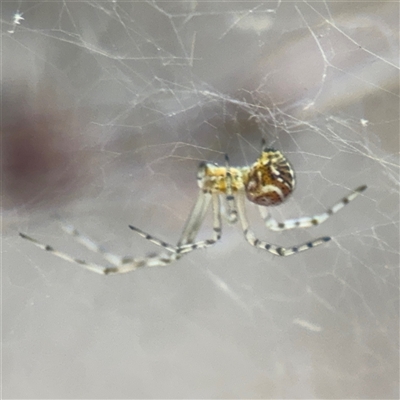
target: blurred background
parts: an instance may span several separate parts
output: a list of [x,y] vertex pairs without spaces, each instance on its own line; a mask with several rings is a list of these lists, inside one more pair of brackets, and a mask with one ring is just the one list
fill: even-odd
[[[399,3],[248,1],[203,2],[117,1],[30,1],[1,2],[2,42],[2,292],[3,398],[399,398],[399,372],[399,157]],[[196,169],[201,160],[222,163],[227,152],[233,165],[249,165],[258,157],[261,139],[285,153],[296,171],[297,187],[290,200],[271,211],[278,220],[319,214],[359,185],[368,184],[368,190],[323,225],[306,230],[267,232],[254,205],[248,204],[248,216],[259,238],[288,247],[328,234],[334,239],[328,244],[295,256],[280,258],[247,245],[239,227],[224,224],[222,241],[214,247],[191,253],[169,267],[141,269],[126,275],[102,277],[48,254],[18,237],[20,231],[79,258],[104,264],[100,257],[79,246],[59,228],[58,214],[116,254],[142,256],[160,250],[128,229],[129,223],[174,244],[197,196]],[[208,217],[199,235],[208,239],[212,224]]]

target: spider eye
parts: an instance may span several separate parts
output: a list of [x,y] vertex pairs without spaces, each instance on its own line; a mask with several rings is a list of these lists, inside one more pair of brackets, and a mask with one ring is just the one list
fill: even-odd
[[283,156],[281,152],[271,149],[265,149],[258,160],[251,167],[249,171],[247,182],[245,186],[246,193],[248,200],[257,204],[265,206],[280,205],[291,193],[295,186],[295,181],[294,172],[288,160]]

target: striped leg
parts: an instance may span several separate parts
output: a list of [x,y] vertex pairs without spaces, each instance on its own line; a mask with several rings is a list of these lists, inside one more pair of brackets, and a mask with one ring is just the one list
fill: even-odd
[[260,248],[278,256],[287,256],[299,253],[310,249],[320,245],[331,240],[331,237],[324,237],[318,238],[312,241],[299,245],[287,248],[279,246],[257,239],[252,231],[250,230],[246,215],[244,202],[245,200],[245,196],[244,192],[239,192],[238,195],[237,206],[238,204],[238,213],[244,235],[248,243],[255,247]]
[[[43,250],[47,251],[56,256],[72,263],[77,264],[93,272],[104,275],[125,273],[136,270],[138,268],[142,267],[163,266],[167,265],[176,260],[176,254],[167,255],[167,254],[150,257],[141,258],[119,257],[110,253],[99,253],[102,255],[107,254],[107,258],[105,257],[112,265],[108,266],[103,266],[83,260],[75,258],[63,252],[56,250],[52,246],[46,245],[23,233],[18,233],[21,237],[31,242],[35,245]],[[81,238],[89,243],[90,239],[81,235],[74,228],[74,236]],[[92,249],[94,248],[91,244]]]
[[269,213],[267,207],[259,206],[258,208],[267,228],[276,231],[280,231],[292,229],[297,228],[306,228],[318,225],[324,222],[331,216],[339,211],[348,204],[352,201],[368,187],[364,185],[359,187],[354,190],[347,196],[342,199],[326,211],[324,213],[310,217],[304,217],[293,219],[287,220],[283,222],[277,222]]
[[[187,242],[185,238],[181,238],[180,242],[188,243],[181,245],[173,246],[131,225],[128,226],[141,236],[155,244],[164,248],[173,253],[175,253],[177,258],[179,258],[183,255],[197,249],[201,249],[212,246],[220,239],[222,230],[219,195],[215,193],[216,194],[212,194],[213,226],[213,237],[210,239],[193,243]],[[192,228],[198,230],[197,227],[201,225],[201,221],[194,220]],[[198,217],[204,219],[204,213],[198,213]],[[192,237],[192,232],[188,229],[187,234],[188,237]],[[188,219],[192,219],[190,215]]]
[[[33,238],[23,233],[18,234],[24,239],[29,241],[38,247],[60,258],[83,267],[91,271],[101,274],[118,274],[133,271],[141,267],[165,266],[179,259],[182,255],[197,249],[208,247],[214,245],[221,237],[221,220],[219,196],[218,194],[209,195],[202,192],[184,228],[180,241],[185,244],[174,246],[158,239],[132,226],[129,227],[142,236],[167,250],[170,254],[166,253],[158,254],[146,257],[134,258],[125,256],[123,257],[110,253],[102,246],[87,236],[82,234],[70,224],[62,223],[62,229],[71,236],[79,243],[89,250],[102,256],[110,265],[104,266],[76,258],[58,250],[49,245],[44,244]],[[211,198],[213,201],[213,238],[208,240],[191,243],[194,239],[203,221]]]
[[204,220],[206,213],[208,210],[212,197],[211,193],[200,190],[195,204],[192,209],[190,214],[186,221],[180,237],[177,244],[179,247],[186,244],[193,243]]
[[229,158],[227,154],[225,154],[226,174],[226,197],[227,213],[228,221],[233,224],[237,222],[238,217],[238,213],[235,204],[235,199],[233,195],[232,184],[232,177],[231,173],[230,168]]

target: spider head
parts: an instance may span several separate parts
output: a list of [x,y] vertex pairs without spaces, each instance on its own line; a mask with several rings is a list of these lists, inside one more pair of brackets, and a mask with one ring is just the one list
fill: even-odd
[[290,164],[280,151],[268,148],[264,148],[258,160],[250,167],[246,181],[245,189],[248,200],[259,205],[267,206],[280,205],[291,194],[295,186],[295,179],[294,172]]

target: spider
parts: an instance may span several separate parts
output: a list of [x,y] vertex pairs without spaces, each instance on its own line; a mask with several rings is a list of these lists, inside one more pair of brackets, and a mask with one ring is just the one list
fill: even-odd
[[[138,258],[123,257],[110,253],[94,241],[76,230],[73,226],[66,224],[62,225],[63,230],[74,237],[78,242],[88,249],[101,255],[110,265],[104,266],[78,259],[42,243],[24,233],[20,233],[21,237],[30,241],[36,246],[72,263],[78,264],[99,274],[117,274],[129,272],[141,267],[165,266],[195,250],[212,246],[220,240],[222,229],[221,217],[223,216],[231,223],[240,222],[245,239],[250,245],[267,251],[277,256],[287,256],[299,253],[313,248],[331,240],[331,237],[321,237],[303,244],[287,248],[268,243],[257,238],[250,229],[245,209],[245,199],[257,204],[266,227],[274,231],[281,231],[296,228],[306,228],[321,224],[344,207],[366,189],[366,184],[359,187],[321,214],[278,222],[269,213],[267,207],[282,204],[293,191],[295,186],[295,174],[289,162],[281,152],[267,147],[263,140],[261,155],[252,166],[230,167],[229,157],[225,154],[225,166],[204,162],[199,165],[197,176],[197,182],[200,190],[192,211],[187,219],[177,244],[171,245],[131,225],[129,228],[153,243],[164,248],[166,252]],[[204,241],[194,241],[204,220],[211,203],[213,222],[212,238]]]

